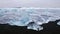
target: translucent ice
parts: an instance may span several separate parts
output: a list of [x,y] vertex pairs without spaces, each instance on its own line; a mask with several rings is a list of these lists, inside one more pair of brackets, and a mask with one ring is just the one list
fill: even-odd
[[60,21],[56,24],[60,25]]
[[[25,8],[26,9],[20,8],[0,8],[0,24],[8,24],[14,26],[12,25],[21,26],[27,26],[27,30],[28,29],[38,30],[36,31],[41,30],[44,28],[41,26],[40,25],[50,22],[48,21],[54,21],[58,19],[60,19],[60,15],[59,15],[60,13],[60,9],[40,9],[42,8],[37,9],[33,8],[31,9],[27,8],[29,9]],[[30,23],[33,22],[35,23]],[[58,24],[59,24],[59,23],[58,22]]]

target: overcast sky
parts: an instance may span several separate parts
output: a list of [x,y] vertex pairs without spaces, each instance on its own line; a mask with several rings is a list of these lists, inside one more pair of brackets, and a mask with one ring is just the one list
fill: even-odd
[[60,0],[0,0],[0,7],[35,7],[48,8],[60,8]]

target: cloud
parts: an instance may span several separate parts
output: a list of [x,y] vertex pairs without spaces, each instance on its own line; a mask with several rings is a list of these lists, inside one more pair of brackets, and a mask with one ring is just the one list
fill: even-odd
[[60,0],[0,0],[0,7],[35,7],[48,8],[52,8],[50,7],[55,8],[60,8]]

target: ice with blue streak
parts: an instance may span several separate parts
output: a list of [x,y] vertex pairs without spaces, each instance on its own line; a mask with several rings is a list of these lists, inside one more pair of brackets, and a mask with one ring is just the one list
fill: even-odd
[[[28,29],[38,30],[36,31],[41,30],[44,28],[41,26],[40,25],[50,22],[48,21],[54,21],[58,19],[60,19],[60,14],[59,16],[60,12],[60,9],[40,9],[42,8],[38,9],[27,9],[15,8],[0,8],[0,24],[8,24],[14,26],[12,25],[20,26],[24,27],[22,26],[27,26],[27,30]],[[30,23],[33,22],[35,23]],[[60,24],[60,23],[56,23],[59,24]]]

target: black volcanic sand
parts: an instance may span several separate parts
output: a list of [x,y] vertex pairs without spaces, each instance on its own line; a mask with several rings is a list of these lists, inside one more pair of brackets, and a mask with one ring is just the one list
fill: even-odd
[[60,20],[56,20],[57,21],[50,21],[49,23],[41,25],[42,27],[43,25],[44,29],[40,31],[31,30],[30,28],[30,30],[25,27],[16,26],[12,26],[7,24],[2,24],[4,25],[0,24],[0,33],[5,34],[10,34],[8,33],[17,34],[58,34],[59,33],[60,34],[60,26],[58,25],[57,24],[58,21],[60,21]]

